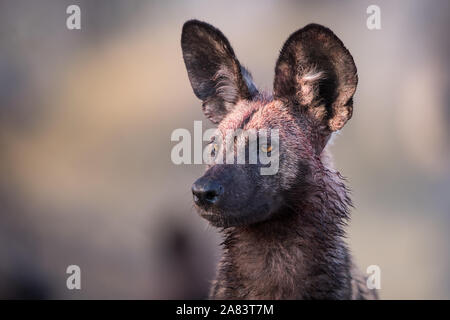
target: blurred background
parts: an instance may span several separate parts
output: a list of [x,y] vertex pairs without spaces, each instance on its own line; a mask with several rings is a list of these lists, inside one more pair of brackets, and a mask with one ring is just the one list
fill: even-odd
[[[192,130],[194,120],[206,120],[189,84],[180,48],[181,27],[186,20],[195,18],[209,22],[221,29],[230,40],[240,61],[251,70],[257,84],[262,88],[271,89],[276,58],[283,43],[292,32],[313,21],[328,26],[341,38],[354,57],[359,75],[353,118],[334,141],[332,148],[336,166],[349,181],[355,206],[347,240],[362,271],[374,264],[381,267],[381,297],[385,299],[450,299],[450,193],[450,147],[448,142],[450,125],[449,64],[449,1],[254,1],[56,1],[0,0],[0,298],[48,298],[52,299],[135,298],[142,299],[205,298],[219,258],[220,236],[199,217],[192,208],[190,185],[205,169],[200,165],[173,165],[170,158],[172,131],[177,128]],[[81,30],[67,30],[66,7],[75,3],[81,7]],[[81,267],[81,290],[68,290],[66,269],[71,263]],[[381,7],[381,30],[368,30],[366,8],[372,4]]]

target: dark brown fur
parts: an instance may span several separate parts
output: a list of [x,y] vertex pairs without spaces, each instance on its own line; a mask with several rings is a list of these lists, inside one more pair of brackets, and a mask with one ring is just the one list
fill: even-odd
[[262,176],[257,174],[258,165],[233,165],[211,164],[204,176],[195,182],[196,188],[212,183],[224,190],[213,204],[196,203],[200,214],[224,232],[223,254],[211,292],[212,299],[367,299],[377,297],[374,292],[367,289],[364,278],[353,265],[351,256],[344,241],[344,228],[349,218],[350,198],[342,176],[332,168],[325,147],[333,132],[342,128],[353,113],[353,97],[357,83],[356,67],[350,54],[339,39],[327,28],[317,25],[309,25],[290,36],[282,48],[275,70],[274,95],[258,93],[249,73],[238,61],[230,44],[220,31],[202,21],[188,21],[183,28],[182,43],[183,55],[194,92],[202,100],[205,115],[217,124],[220,133],[230,129],[278,129],[280,137],[280,170],[275,176]]
[[244,227],[233,227],[222,230],[225,236],[223,244],[224,255],[220,262],[218,274],[211,291],[211,297],[217,299],[363,299],[376,297],[367,289],[364,278],[353,265],[350,254],[343,240],[344,235],[343,228],[347,219],[347,211],[350,204],[346,189],[339,174],[321,167],[316,174],[315,188],[305,190],[300,186],[289,195],[293,207],[285,207],[282,212],[277,212],[276,217],[268,223],[263,222]]

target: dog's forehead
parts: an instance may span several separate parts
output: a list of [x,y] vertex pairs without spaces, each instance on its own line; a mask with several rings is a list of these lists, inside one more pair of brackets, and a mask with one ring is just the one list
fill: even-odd
[[263,105],[254,112],[251,117],[245,125],[243,129],[282,129],[286,126],[291,126],[295,123],[295,119],[282,102],[277,100],[275,100],[270,102]]
[[276,101],[240,101],[235,107],[219,124],[218,129],[220,132],[225,133],[230,130],[234,130],[241,129],[245,130],[254,129],[266,129],[270,128],[270,123],[279,122],[278,118],[286,120],[287,114],[280,102]]
[[232,111],[230,111],[224,119],[219,124],[218,128],[221,132],[225,132],[229,130],[243,129],[244,125],[248,122],[256,110],[261,107],[261,103],[256,103],[242,100],[238,102]]

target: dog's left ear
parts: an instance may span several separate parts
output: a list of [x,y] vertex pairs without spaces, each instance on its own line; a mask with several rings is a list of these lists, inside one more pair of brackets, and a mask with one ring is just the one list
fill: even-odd
[[328,28],[315,24],[310,24],[291,35],[285,43],[282,49],[275,68],[274,95],[275,99],[290,100],[296,107],[306,108],[313,117],[318,120],[324,129],[331,132],[341,129],[352,116],[353,108],[353,103],[352,99],[355,92],[358,80],[356,67],[352,57],[339,38]]

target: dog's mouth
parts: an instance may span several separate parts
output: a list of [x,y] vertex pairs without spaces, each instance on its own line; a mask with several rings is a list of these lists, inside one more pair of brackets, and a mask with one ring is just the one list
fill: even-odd
[[218,210],[214,207],[207,207],[207,208],[196,206],[197,211],[200,216],[209,222],[212,226],[224,228],[230,227],[245,226],[260,222],[267,220],[280,208],[279,201],[275,201],[269,204],[268,203],[255,207],[243,207],[238,210],[238,212],[232,211],[223,212]]
[[225,219],[219,214],[212,213],[206,212],[201,212],[200,215],[203,218],[207,220],[211,223],[213,223],[213,224],[222,222]]
[[200,216],[209,222],[212,226],[217,227],[227,227],[231,226],[230,222],[226,221],[229,220],[221,213],[214,212],[210,210],[201,208],[197,206],[196,207],[197,211]]

